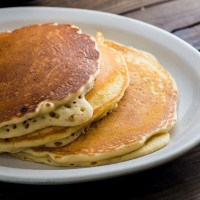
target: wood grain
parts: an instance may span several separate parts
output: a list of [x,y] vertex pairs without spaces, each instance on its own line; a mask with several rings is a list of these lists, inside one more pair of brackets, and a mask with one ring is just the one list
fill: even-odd
[[142,6],[146,6],[157,3],[163,2],[166,0],[142,0],[144,1],[138,0],[95,0],[96,1],[90,0],[70,0],[66,1],[66,0],[55,1],[47,0],[43,0],[41,4],[41,5],[45,5],[48,4],[52,6],[59,6],[66,7],[81,8],[90,9],[102,11],[110,12],[119,14],[123,12],[125,12],[136,9],[140,8]]
[[[52,6],[63,7],[78,8],[91,9],[100,11],[104,11],[119,14],[126,12],[141,8],[143,6],[148,6],[156,4],[163,2],[166,2],[167,0],[121,0],[73,0],[37,0],[35,1],[30,2],[27,4],[21,1],[18,1],[17,4],[13,4],[15,5],[28,5],[47,6],[45,5]],[[2,2],[0,2],[0,6],[3,6]],[[8,2],[9,1],[5,2],[8,3]]]
[[196,23],[200,22],[200,1],[198,0],[178,0],[174,1],[171,1],[161,4],[146,8],[144,8],[138,11],[127,13],[126,12],[125,16],[141,20],[165,29],[165,30],[172,31],[176,29],[178,29],[189,26]]
[[174,32],[174,34],[181,38],[192,45],[194,47],[198,50],[200,50],[200,24],[190,27],[178,30]]

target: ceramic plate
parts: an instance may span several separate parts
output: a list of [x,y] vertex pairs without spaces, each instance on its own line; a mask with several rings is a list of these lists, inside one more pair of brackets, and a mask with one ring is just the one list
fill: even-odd
[[0,180],[3,181],[19,183],[42,184],[72,183],[105,178],[133,173],[157,166],[167,162],[185,153],[196,145],[200,143],[200,55],[198,51],[182,40],[167,32],[148,24],[128,18],[106,13],[79,9],[36,7],[18,7],[12,8],[0,9],[0,31],[11,30],[25,25],[52,22],[73,24],[81,28],[83,32],[88,33],[94,36],[99,28],[104,34],[106,39],[114,40],[120,43],[150,52],[157,57],[166,70],[168,70],[176,80],[179,91],[178,116],[178,123],[173,129],[170,143],[162,149],[156,152],[146,156],[132,160],[115,164],[85,168],[75,168],[53,167],[45,165],[17,160],[9,157],[5,154],[0,154]]

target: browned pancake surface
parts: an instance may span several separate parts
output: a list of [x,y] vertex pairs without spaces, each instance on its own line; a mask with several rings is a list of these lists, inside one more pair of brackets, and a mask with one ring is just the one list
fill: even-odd
[[[121,149],[123,153],[132,146],[137,146],[137,143],[141,141],[144,142],[150,136],[155,133],[169,130],[176,122],[176,106],[178,94],[177,93],[177,89],[173,80],[169,73],[162,68],[158,62],[146,57],[141,53],[121,45],[107,41],[106,44],[121,52],[124,57],[128,67],[129,72],[130,84],[126,91],[122,100],[120,101],[117,109],[102,120],[93,125],[86,134],[81,136],[74,142],[67,146],[59,148],[33,148],[32,152],[45,153],[51,154],[57,159],[62,159],[62,156],[66,156],[77,155],[77,163],[79,158],[79,155],[96,156],[100,154],[116,152]],[[157,71],[148,65],[152,64],[159,70]],[[142,63],[143,59],[149,63]],[[159,74],[162,73],[163,77]]]
[[49,127],[23,136],[6,139],[0,139],[0,152],[16,152],[24,148],[42,145],[49,142],[58,140],[69,136],[77,131],[82,128],[86,126],[99,117],[103,114],[107,113],[122,97],[128,85],[128,70],[125,62],[118,52],[111,48],[105,45],[99,45],[98,48],[101,53],[100,71],[95,80],[94,87],[84,96],[93,108],[93,115],[92,119],[85,123],[79,126],[71,127]]
[[16,117],[19,118],[29,113],[34,112],[40,103],[46,100],[60,100],[68,97],[72,94],[78,92],[98,70],[98,65],[99,53],[96,48],[94,42],[89,35],[78,33],[79,29],[74,27],[71,25],[64,25],[47,24],[43,25],[31,25],[15,30],[12,32],[5,32],[0,34],[0,114],[0,122],[8,121]]

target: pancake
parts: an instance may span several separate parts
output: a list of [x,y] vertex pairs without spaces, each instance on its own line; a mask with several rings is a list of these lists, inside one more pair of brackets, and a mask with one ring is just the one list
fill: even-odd
[[[161,133],[153,135],[153,136],[146,140],[142,147],[136,150],[126,154],[116,157],[109,159],[98,161],[98,166],[99,165],[111,164],[125,161],[138,158],[144,156],[145,156],[159,150],[168,144],[170,140],[170,134],[169,132],[168,132]],[[91,164],[96,165],[97,165],[97,163],[94,162]],[[85,165],[84,163],[80,163],[80,165]]]
[[[162,133],[153,135],[152,137],[145,141],[144,145],[136,150],[130,152],[122,155],[111,158],[110,158],[103,160],[99,160],[98,162],[94,161],[90,163],[89,164],[86,158],[85,161],[80,162],[76,162],[76,164],[75,165],[81,167],[103,165],[111,164],[125,161],[138,158],[144,156],[145,156],[159,150],[168,144],[170,140],[170,135],[167,131],[166,133]],[[16,154],[12,154],[13,157],[26,161],[29,161],[42,163],[55,166],[66,166],[66,162],[65,161],[59,162],[57,162],[57,159],[52,158],[46,155],[49,155],[44,152],[44,151],[39,152],[33,151],[30,153],[25,151]],[[68,166],[74,166],[74,162],[72,163],[67,165]]]
[[[92,116],[93,111],[91,106],[85,99],[84,94],[93,87],[93,82],[99,71],[99,63],[100,55],[95,42],[92,37],[86,34],[82,34],[80,29],[72,25],[60,24],[53,24],[35,25],[26,26],[11,32],[7,31],[0,34],[0,114],[0,138],[10,138],[24,135],[49,126],[77,126],[89,120]],[[80,111],[80,108],[83,108],[84,112]],[[72,106],[75,101],[76,106]],[[81,99],[78,98],[80,95]]]
[[[143,156],[153,152],[165,146],[169,141],[169,135],[168,133],[175,124],[177,120],[177,115],[176,110],[178,97],[178,93],[175,81],[172,77],[160,64],[151,54],[136,50],[116,43],[112,41],[106,41],[103,43],[122,53],[128,67],[129,73],[130,84],[126,91],[125,95],[119,103],[117,109],[102,120],[98,121],[90,127],[86,134],[82,135],[72,143],[66,146],[54,148],[46,147],[39,147],[31,148],[13,155],[14,157],[25,160],[43,163],[56,166],[94,166],[104,164],[108,164],[131,159],[139,156]],[[102,37],[101,33],[98,37]]]
[[85,123],[78,126],[70,127],[51,127],[34,132],[27,135],[22,136],[8,139],[0,139],[0,152],[16,152],[29,147],[44,145],[44,144],[55,141],[56,147],[59,143],[56,141],[58,140],[69,137],[68,140],[73,141],[76,137],[78,133],[76,132],[83,128],[83,129],[87,126],[93,121],[103,117],[105,114],[115,108],[118,101],[122,98],[127,87],[129,82],[128,76],[128,72],[126,64],[122,56],[115,50],[105,45],[99,44],[98,48],[101,53],[100,72],[95,81],[94,87],[86,95],[86,99],[93,108],[93,115],[91,119]]

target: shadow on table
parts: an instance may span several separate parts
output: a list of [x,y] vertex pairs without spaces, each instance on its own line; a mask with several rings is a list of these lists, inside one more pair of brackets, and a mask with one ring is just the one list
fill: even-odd
[[0,7],[6,7],[21,6],[35,6],[43,1],[41,0],[1,0],[0,3]]

